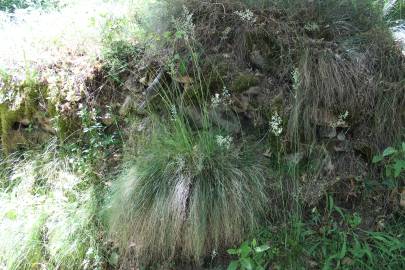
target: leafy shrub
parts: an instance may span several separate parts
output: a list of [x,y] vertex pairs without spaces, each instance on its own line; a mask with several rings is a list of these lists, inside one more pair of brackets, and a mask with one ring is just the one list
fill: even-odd
[[405,143],[402,143],[401,147],[397,149],[393,147],[389,147],[385,149],[381,155],[377,155],[373,158],[372,162],[376,164],[383,164],[385,169],[384,172],[385,182],[389,187],[394,188],[398,187],[398,185],[402,185],[397,180],[405,179],[404,174],[405,176]]
[[130,15],[117,17],[110,15],[105,18],[102,27],[102,59],[104,63],[104,68],[108,77],[116,83],[121,84],[121,75],[129,70],[129,66],[138,59],[142,51],[138,44],[133,40],[139,30],[135,21],[135,17]]
[[121,80],[121,76],[124,72],[128,71],[130,63],[137,59],[141,51],[137,46],[127,41],[123,40],[119,40],[117,41],[113,41],[104,48],[103,53],[103,60],[105,64],[104,67],[107,73],[107,76],[115,82],[120,84]]
[[174,119],[161,122],[154,127],[149,143],[144,146],[139,155],[133,157],[121,178],[115,182],[109,211],[110,231],[116,237],[124,262],[129,261],[135,252],[139,259],[144,263],[171,260],[177,258],[199,262],[201,258],[214,251],[220,252],[229,246],[239,243],[263,221],[266,207],[266,175],[265,170],[248,144],[236,148],[232,138],[207,125],[199,131],[194,131],[185,119],[175,113]]
[[262,245],[258,245],[257,240],[253,239],[250,244],[249,242],[244,242],[239,248],[235,249],[229,249],[228,254],[232,255],[236,255],[239,257],[238,260],[233,261],[228,265],[228,270],[235,270],[239,268],[243,270],[257,269],[258,270],[264,270],[268,263],[266,262],[267,254],[271,247],[266,244]]

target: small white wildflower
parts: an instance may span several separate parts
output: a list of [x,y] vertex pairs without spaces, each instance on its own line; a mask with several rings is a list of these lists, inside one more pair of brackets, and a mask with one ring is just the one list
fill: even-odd
[[[299,71],[296,67],[292,72],[293,84],[293,90],[296,92],[298,91],[301,84],[301,76]],[[295,93],[294,93],[295,96],[297,94]]]
[[229,150],[233,141],[233,138],[230,136],[226,136],[226,137],[219,135],[216,136],[216,141],[218,146],[223,147],[228,150]]
[[90,115],[91,119],[96,121],[98,119],[98,115],[96,109],[94,108],[92,108],[90,112]]
[[227,90],[226,86],[224,86],[222,95],[225,100],[229,100],[231,96],[228,89]]
[[339,119],[344,120],[346,120],[348,118],[349,114],[349,113],[346,109],[345,113],[340,114]]
[[177,117],[177,110],[175,105],[171,105],[170,109],[171,119],[171,120],[175,120]]
[[319,26],[316,22],[311,22],[306,24],[305,23],[304,29],[311,32],[318,31],[319,31],[320,27]]
[[213,252],[212,250],[211,259],[214,259],[218,254],[218,253],[214,248]]
[[271,131],[276,137],[280,136],[283,130],[282,123],[282,119],[276,111],[275,113],[272,117],[270,123],[269,123]]
[[332,123],[331,125],[333,128],[345,126],[347,125],[346,121],[349,116],[349,112],[346,110],[345,112],[340,114],[336,122]]
[[216,107],[220,104],[221,104],[221,99],[220,94],[216,93],[212,98],[211,100],[212,106],[213,107],[215,108]]
[[87,256],[91,256],[94,252],[94,250],[91,246],[87,251],[86,254]]
[[251,10],[247,9],[243,11],[235,11],[234,13],[239,16],[242,21],[253,24],[255,23],[257,19],[256,18],[254,14]]
[[177,35],[187,40],[190,38],[195,40],[195,26],[193,22],[193,13],[190,12],[186,6],[183,6],[183,15],[182,17],[177,19],[173,19],[173,20]]
[[217,93],[213,96],[211,100],[212,106],[214,108],[220,105],[221,104],[225,105],[229,105],[232,103],[231,96],[231,95],[228,89],[224,86],[223,91],[221,94]]

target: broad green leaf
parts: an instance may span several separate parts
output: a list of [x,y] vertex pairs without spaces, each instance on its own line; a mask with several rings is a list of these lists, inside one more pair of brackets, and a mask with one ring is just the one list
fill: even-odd
[[227,270],[237,270],[239,264],[238,261],[232,261],[227,268]]
[[257,240],[254,238],[252,241],[252,247],[256,247],[257,245]]
[[403,160],[397,160],[394,165],[394,177],[396,178],[400,175],[403,170],[405,170],[405,161]]
[[364,248],[364,250],[363,248],[365,254],[366,254],[368,258],[372,263],[374,258],[374,257],[372,253],[368,244],[366,242]]
[[345,216],[341,208],[336,206],[335,208],[334,208],[336,212],[338,212],[341,216],[343,219]]
[[110,257],[109,262],[112,265],[116,266],[118,263],[119,259],[119,255],[115,252],[113,252]]
[[343,259],[346,255],[347,249],[347,241],[346,236],[345,237],[344,235],[343,242],[340,253],[339,258],[339,259]]
[[253,270],[253,264],[251,259],[249,258],[241,258],[240,262],[242,267],[247,270]]
[[396,153],[397,151],[396,149],[392,147],[389,147],[385,149],[383,153],[384,158],[385,157],[390,156]]
[[270,246],[266,245],[262,245],[260,246],[255,248],[255,252],[260,253],[261,253],[268,250],[269,248],[270,250]]
[[227,252],[228,254],[233,255],[237,255],[238,254],[238,250],[236,249],[228,249]]
[[402,145],[402,151],[404,151],[405,153],[405,142],[403,142]]
[[355,236],[354,241],[355,243],[353,248],[352,249],[351,253],[352,253],[355,258],[359,258],[363,257],[364,253],[364,251],[360,243],[356,237]]
[[245,244],[244,242],[240,248],[241,252],[241,256],[242,258],[247,257],[252,250],[249,245],[245,242]]
[[377,155],[373,157],[372,162],[373,164],[374,162],[374,164],[379,162],[383,160],[385,158],[381,155]]

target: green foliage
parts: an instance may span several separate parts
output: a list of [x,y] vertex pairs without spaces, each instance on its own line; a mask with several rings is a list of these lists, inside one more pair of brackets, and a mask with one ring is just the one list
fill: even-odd
[[102,35],[103,48],[102,49],[102,58],[107,75],[113,82],[120,84],[122,83],[121,75],[128,71],[131,63],[139,59],[142,50],[137,43],[133,40],[136,35],[138,28],[135,22],[135,18],[128,16],[123,16],[121,17],[107,17],[103,26]]
[[30,7],[41,7],[43,8],[52,7],[56,6],[59,1],[57,0],[1,0],[0,3],[0,10],[6,11],[13,12],[17,9],[22,9]]
[[129,66],[131,62],[136,60],[141,52],[141,49],[135,45],[127,41],[121,40],[117,41],[113,41],[109,44],[104,47],[103,54],[104,67],[107,72],[107,76],[116,83],[121,84],[122,82],[121,75],[129,70]]
[[[72,170],[73,157],[57,158],[53,146],[42,152],[36,152],[26,153],[24,157],[19,159],[12,159],[13,167],[2,172],[0,182],[2,183],[12,181],[8,185],[4,184],[7,188],[0,191],[0,238],[0,268],[13,270],[46,269],[101,269],[104,262],[102,250],[100,243],[101,229],[97,224],[98,201],[99,193],[84,179]],[[8,167],[3,164],[1,171]]]
[[[61,150],[69,155],[74,155],[74,159],[73,166],[74,170],[79,171],[86,175],[87,180],[94,178],[92,177],[98,178],[95,172],[113,153],[113,148],[121,143],[118,137],[119,131],[107,132],[107,127],[102,124],[102,117],[97,109],[89,107],[85,105],[78,112],[79,120],[81,128],[81,132],[79,136],[65,142]],[[107,116],[112,118],[111,121],[114,121],[113,116],[111,111],[107,112]]]
[[375,164],[381,164],[385,167],[384,172],[385,179],[384,183],[391,189],[396,188],[402,184],[400,179],[405,179],[405,143],[402,143],[398,148],[390,147],[386,148],[383,152],[384,153],[374,156],[372,162]]
[[157,122],[153,129],[150,140],[140,151],[139,155],[132,154],[132,159],[124,173],[114,185],[109,211],[110,231],[116,237],[124,261],[130,259],[136,251],[127,246],[129,242],[135,243],[137,257],[144,262],[162,262],[178,257],[184,260],[198,261],[215,250],[219,251],[240,241],[255,229],[264,219],[266,201],[266,170],[260,163],[250,144],[245,144],[240,147],[235,147],[232,138],[224,134],[207,123],[200,131],[193,130],[180,111],[172,114],[174,118]]
[[[363,221],[359,213],[350,213],[335,205],[333,199],[329,196],[326,207],[322,213],[316,208],[312,209],[310,218],[305,223],[300,219],[292,217],[288,225],[265,231],[259,237],[259,241],[267,243],[266,247],[267,252],[255,254],[247,241],[238,249],[232,249],[230,253],[239,255],[239,260],[231,262],[228,269],[260,269],[269,265],[277,269],[382,269],[402,269],[405,265],[402,255],[405,249],[403,230],[399,228],[387,226],[385,230],[380,232],[366,231],[361,228]],[[252,262],[252,256],[259,256],[261,264],[251,268],[243,267],[240,262],[243,249],[245,254],[249,254],[248,260]],[[244,265],[254,265],[253,263]]]
[[267,244],[259,245],[258,244],[256,239],[254,239],[250,242],[244,242],[239,248],[235,249],[228,249],[228,254],[238,256],[238,260],[232,261],[229,265],[227,269],[230,270],[235,270],[239,269],[246,270],[263,270],[267,268],[268,261],[265,260],[269,258],[269,252],[277,252],[277,250],[272,250]]

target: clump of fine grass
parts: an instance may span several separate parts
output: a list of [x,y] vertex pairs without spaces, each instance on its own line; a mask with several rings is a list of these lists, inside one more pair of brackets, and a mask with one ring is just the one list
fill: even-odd
[[266,199],[266,171],[247,144],[235,148],[232,138],[223,134],[207,125],[199,131],[194,131],[180,113],[172,121],[160,122],[154,128],[150,140],[141,151],[128,165],[124,173],[114,185],[109,212],[110,231],[117,241],[124,263],[136,258],[145,263],[171,260],[180,258],[187,261],[198,262],[206,255],[216,251],[220,251],[229,246],[239,242],[263,222],[265,215]]
[[312,140],[316,137],[314,124],[323,125],[333,125],[334,118],[326,115],[330,112],[335,115],[337,115],[348,112],[353,121],[361,119],[373,109],[370,107],[374,102],[376,91],[375,87],[370,81],[368,75],[367,70],[348,58],[344,59],[327,51],[307,48],[303,53],[297,70],[298,78],[296,82],[294,110],[289,123],[290,127],[290,131],[301,130],[308,139]]
[[[4,188],[0,192],[0,246],[0,268],[9,269],[97,269],[101,269],[103,261],[101,250],[99,243],[100,229],[97,225],[96,219],[97,207],[96,194],[92,187],[82,185],[83,179],[72,170],[69,162],[56,156],[54,152],[50,150],[40,154],[26,153],[24,158],[13,158],[13,168],[7,168],[1,175]],[[7,167],[5,161],[3,161],[3,168]]]

